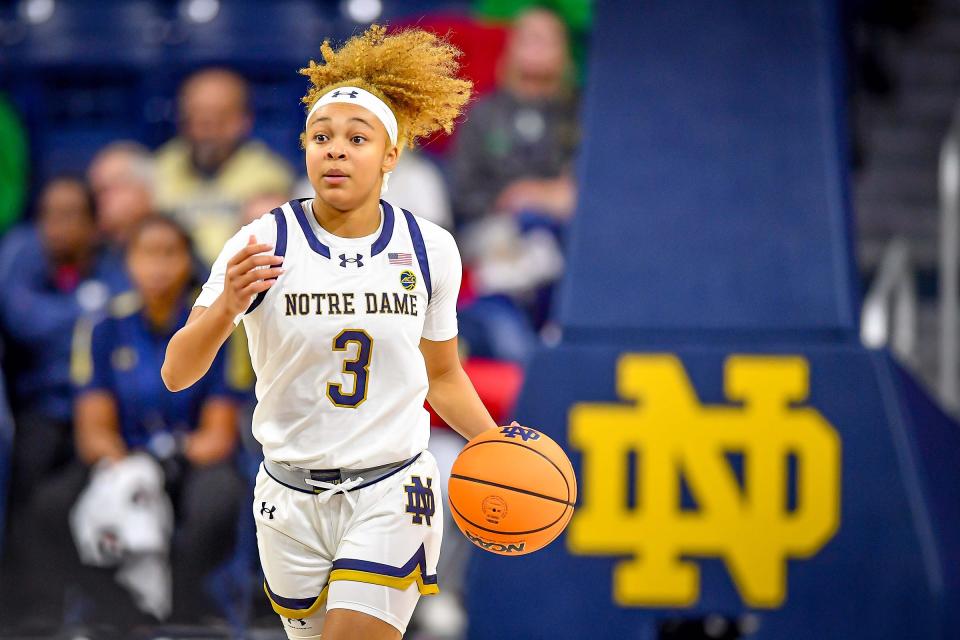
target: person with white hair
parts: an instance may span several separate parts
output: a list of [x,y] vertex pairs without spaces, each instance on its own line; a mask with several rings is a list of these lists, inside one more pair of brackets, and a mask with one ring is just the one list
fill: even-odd
[[143,220],[155,213],[154,203],[156,171],[153,156],[145,146],[133,141],[119,141],[107,145],[96,154],[88,169],[88,180],[95,197],[98,226],[110,245],[117,248],[125,246],[132,230]]
[[103,250],[103,258],[109,275],[107,284],[112,294],[116,294],[130,289],[131,285],[125,266],[125,249],[133,230],[144,220],[156,214],[155,201],[156,174],[155,163],[152,153],[143,145],[134,141],[122,140],[109,144],[98,151],[87,169],[87,179],[94,198],[97,227]]

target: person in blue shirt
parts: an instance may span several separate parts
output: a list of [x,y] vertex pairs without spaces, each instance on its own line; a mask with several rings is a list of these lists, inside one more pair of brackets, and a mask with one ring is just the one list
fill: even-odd
[[[71,374],[76,385],[74,432],[78,461],[69,470],[37,489],[30,511],[34,532],[43,531],[43,545],[34,541],[31,561],[36,585],[49,602],[51,586],[65,582],[55,576],[62,567],[76,567],[77,560],[68,529],[67,513],[87,483],[91,466],[119,460],[135,451],[147,451],[158,459],[165,470],[167,491],[174,505],[176,527],[171,558],[174,583],[174,620],[193,623],[216,612],[202,588],[207,573],[230,556],[245,488],[231,458],[237,441],[236,394],[226,386],[222,351],[207,376],[195,387],[176,394],[166,390],[159,373],[169,339],[185,322],[191,308],[192,253],[189,235],[175,222],[165,217],[150,217],[137,226],[127,245],[126,265],[135,290],[112,299],[100,320],[84,319],[77,325]],[[82,572],[94,605],[94,619],[121,624],[141,621],[128,595],[95,571],[88,568]]]
[[[20,555],[17,542],[30,543],[30,534],[22,514],[31,501],[36,487],[45,479],[62,471],[75,458],[72,439],[72,393],[69,375],[72,330],[81,313],[99,308],[109,299],[98,242],[92,195],[80,179],[59,176],[46,183],[38,198],[35,221],[7,231],[0,248],[0,326],[4,374],[14,425],[6,495],[5,542],[0,560],[0,606],[14,602],[21,588],[16,579]],[[0,610],[0,621],[7,619]],[[13,530],[21,527],[22,536]]]
[[71,438],[72,395],[69,371],[73,327],[82,313],[101,308],[109,298],[98,240],[95,213],[91,194],[83,182],[74,178],[64,177],[51,180],[44,188],[38,202],[36,223],[10,230],[0,248],[0,272],[4,285],[0,290],[0,333],[3,339],[4,370],[17,431],[14,446],[11,504],[13,510],[23,501],[42,476],[64,464],[73,457]]

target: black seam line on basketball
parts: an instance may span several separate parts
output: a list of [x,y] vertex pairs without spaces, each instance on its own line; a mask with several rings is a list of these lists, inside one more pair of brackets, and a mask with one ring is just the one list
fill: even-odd
[[524,535],[539,532],[552,527],[564,517],[568,508],[572,510],[574,508],[567,505],[559,517],[552,522],[540,528],[526,531],[503,531],[487,528],[474,522],[466,517],[456,508],[455,504],[452,500],[448,500],[451,508],[466,522],[472,526],[487,532],[503,535]]
[[566,521],[563,526],[558,528],[558,531],[540,548],[543,548],[550,544],[565,530],[569,523],[572,517],[574,510],[572,507],[569,516],[567,516]]
[[454,478],[466,481],[475,482],[481,484],[488,485],[513,491],[570,506],[576,506],[569,502],[561,499],[531,491],[518,488],[511,486],[489,481],[451,473],[450,478]]
[[518,446],[525,448],[542,457],[550,463],[558,472],[565,483],[567,494],[567,502],[569,505],[570,495],[570,486],[563,472],[549,457],[534,449],[521,443],[514,442],[510,442],[503,440],[486,440],[465,447],[461,452],[461,454],[467,450],[480,445],[496,443]]

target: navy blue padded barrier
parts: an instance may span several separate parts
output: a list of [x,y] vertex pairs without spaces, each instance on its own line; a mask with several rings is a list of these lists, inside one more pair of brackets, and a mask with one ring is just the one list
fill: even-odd
[[960,575],[955,568],[960,566],[960,502],[957,498],[957,490],[960,484],[957,479],[958,459],[960,452],[960,426],[932,401],[927,392],[907,370],[891,361],[891,366],[883,371],[887,376],[882,383],[893,385],[900,400],[900,409],[909,428],[911,453],[920,463],[921,476],[917,485],[926,497],[931,525],[929,533],[937,542],[936,559],[947,569],[940,572],[943,605],[941,610],[945,620],[944,629],[960,629]]
[[[934,407],[886,352],[871,352],[854,345],[778,344],[763,350],[733,351],[724,345],[677,348],[671,345],[572,346],[540,351],[533,361],[515,416],[520,423],[541,429],[567,449],[579,479],[580,493],[573,524],[546,549],[521,557],[502,557],[476,550],[468,580],[469,638],[595,639],[656,638],[656,625],[664,619],[718,613],[734,617],[752,611],[760,622],[756,640],[955,638],[959,599],[956,568],[960,536],[956,489],[960,484],[960,430]],[[654,378],[639,403],[620,396],[616,391],[618,358],[633,351],[648,357],[670,352],[680,358],[700,404],[709,409],[725,408],[737,414],[746,403],[731,401],[724,389],[724,361],[733,354],[800,357],[809,363],[809,396],[801,401],[780,405],[787,412],[809,407],[821,414],[838,438],[840,455],[838,527],[816,544],[812,554],[787,554],[783,602],[776,606],[749,606],[738,590],[743,584],[718,554],[681,546],[682,559],[698,567],[700,579],[694,603],[673,607],[614,605],[617,566],[633,558],[663,559],[642,541],[656,532],[637,537],[636,551],[574,552],[570,538],[579,518],[606,498],[584,469],[585,447],[574,442],[571,409],[581,403],[596,403],[636,409],[636,428],[686,429],[694,423],[680,414],[658,419],[643,413],[653,403],[652,392],[664,398],[670,386]],[[688,481],[682,506],[675,517],[730,517],[726,522],[705,523],[702,537],[729,536],[734,550],[740,537],[761,541],[776,536],[775,526],[791,526],[778,515],[745,522],[717,505],[714,515],[693,510],[719,497],[708,487],[697,488],[688,466],[676,482]],[[733,456],[716,471],[736,475],[745,499],[764,490],[743,476],[743,467],[756,451],[744,451],[738,464]],[[825,473],[825,461],[797,459],[790,475],[808,473],[815,481]],[[624,506],[623,516],[655,495],[670,495],[670,485],[657,485]],[[747,573],[764,568],[768,558],[747,548]],[[688,452],[711,441],[709,428],[687,439]],[[753,428],[781,433],[790,425],[761,420],[750,423]],[[629,524],[626,520],[592,532],[597,541]],[[781,517],[797,514],[796,478],[788,486],[792,504]],[[611,438],[596,417],[595,442]],[[637,453],[637,466],[656,452],[650,448]],[[651,524],[675,525],[666,515]],[[629,478],[607,478],[610,488]]]
[[685,330],[738,331],[808,331],[853,338],[857,324],[857,301],[850,239],[842,95],[838,88],[836,16],[827,1],[769,2],[689,0],[681,2],[616,2],[598,3],[583,113],[585,134],[579,164],[580,199],[570,244],[571,268],[562,288],[559,319],[570,337],[588,336],[598,329],[645,335]]

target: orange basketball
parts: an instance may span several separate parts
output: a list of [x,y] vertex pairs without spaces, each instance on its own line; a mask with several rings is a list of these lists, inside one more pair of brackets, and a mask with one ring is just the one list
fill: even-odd
[[456,523],[465,536],[482,549],[502,555],[523,555],[545,547],[563,531],[571,519],[577,494],[577,484],[571,463],[559,445],[545,434],[530,428],[515,425],[493,429],[474,438],[464,447],[453,464],[448,489],[449,508]]

